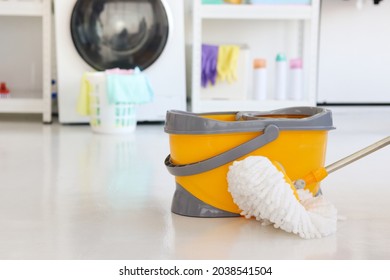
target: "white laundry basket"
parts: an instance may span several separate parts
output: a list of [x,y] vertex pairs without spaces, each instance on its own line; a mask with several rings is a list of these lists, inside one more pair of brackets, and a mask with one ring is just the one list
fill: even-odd
[[133,132],[136,127],[136,109],[134,103],[123,103],[109,104],[106,88],[106,76],[104,72],[89,72],[85,75],[91,87],[89,92],[90,96],[90,124],[93,131],[98,133],[115,134],[125,134]]

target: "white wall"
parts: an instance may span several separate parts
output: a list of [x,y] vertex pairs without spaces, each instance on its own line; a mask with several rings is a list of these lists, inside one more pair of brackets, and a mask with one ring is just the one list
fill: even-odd
[[318,102],[348,103],[360,103],[385,102],[390,103],[390,1],[383,1],[378,5],[374,5],[372,0],[366,0],[362,9],[357,9],[355,0],[344,1],[338,0],[322,0],[320,47],[319,88]]

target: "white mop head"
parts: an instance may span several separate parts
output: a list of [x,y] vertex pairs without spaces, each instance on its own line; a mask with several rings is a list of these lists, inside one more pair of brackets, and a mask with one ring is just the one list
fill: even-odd
[[278,170],[271,162],[268,158],[260,156],[251,156],[241,161],[236,161],[229,167],[229,171],[227,176],[228,184],[228,189],[232,196],[234,201],[242,211],[241,214],[247,218],[254,217],[265,224],[272,223],[275,228],[281,228],[287,232],[291,232],[307,239],[312,238],[319,238],[330,235],[336,232],[337,228],[337,211],[335,207],[321,196],[313,197],[309,191],[301,190],[297,190],[301,201],[297,201],[289,184],[284,178],[283,173]]

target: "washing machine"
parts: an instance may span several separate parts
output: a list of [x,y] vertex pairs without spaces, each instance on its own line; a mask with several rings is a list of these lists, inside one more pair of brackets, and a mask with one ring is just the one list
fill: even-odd
[[55,32],[56,44],[59,123],[87,123],[89,119],[78,114],[76,110],[77,99],[80,92],[81,81],[83,73],[87,71],[102,71],[113,68],[132,69],[138,66],[148,77],[154,92],[154,99],[152,103],[138,105],[137,110],[137,121],[164,121],[167,110],[171,109],[186,110],[185,75],[184,10],[183,1],[169,0],[55,0]]

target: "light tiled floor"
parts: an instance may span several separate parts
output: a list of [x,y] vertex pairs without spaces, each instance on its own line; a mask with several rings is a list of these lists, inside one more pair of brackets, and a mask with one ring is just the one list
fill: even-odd
[[[183,217],[170,213],[170,206],[174,188],[174,178],[166,171],[163,161],[169,152],[168,137],[163,131],[163,125],[139,125],[133,135],[123,137],[93,134],[87,125],[42,125],[37,117],[30,120],[22,117],[11,118],[0,116],[0,259],[390,259],[390,146],[332,174],[322,183],[323,194],[334,203],[345,220],[338,221],[338,232],[334,235],[323,239],[305,240],[272,227],[261,226],[257,221],[240,218],[208,219]],[[329,133],[327,163],[330,163],[390,134],[390,107],[339,108],[335,106],[333,120],[337,129]]]

